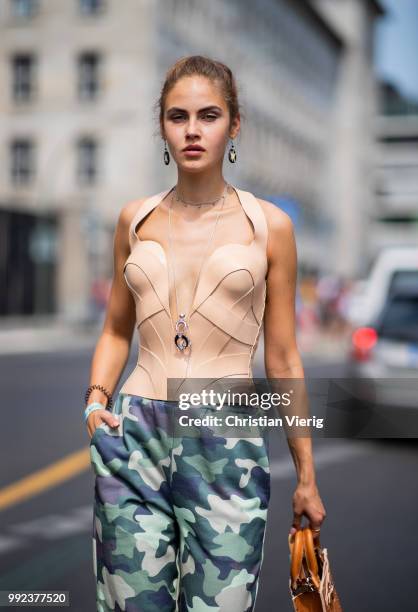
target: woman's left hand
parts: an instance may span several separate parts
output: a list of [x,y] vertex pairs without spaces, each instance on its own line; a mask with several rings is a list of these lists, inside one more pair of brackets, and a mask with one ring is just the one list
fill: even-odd
[[318,491],[317,484],[315,482],[308,484],[299,483],[293,495],[293,512],[294,516],[291,529],[289,533],[292,535],[301,527],[302,516],[304,515],[308,518],[311,530],[317,530],[316,534],[319,534],[320,527],[326,516],[326,512]]

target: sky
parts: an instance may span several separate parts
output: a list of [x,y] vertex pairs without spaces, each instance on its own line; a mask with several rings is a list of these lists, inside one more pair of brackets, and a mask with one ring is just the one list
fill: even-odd
[[387,16],[379,18],[376,30],[376,66],[378,74],[394,82],[403,93],[418,99],[418,0],[380,0],[381,5],[387,10]]

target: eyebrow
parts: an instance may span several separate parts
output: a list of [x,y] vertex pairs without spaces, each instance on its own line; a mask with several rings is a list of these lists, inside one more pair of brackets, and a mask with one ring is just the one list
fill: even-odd
[[[219,107],[215,105],[212,105],[199,109],[198,113],[199,112],[211,110],[218,110],[222,112],[222,109]],[[186,110],[178,107],[172,107],[166,111],[168,112],[166,113],[177,112],[187,112]]]

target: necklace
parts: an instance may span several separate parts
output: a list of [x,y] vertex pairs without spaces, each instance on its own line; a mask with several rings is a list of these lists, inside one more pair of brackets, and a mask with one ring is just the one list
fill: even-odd
[[[175,330],[174,342],[178,350],[182,352],[187,348],[191,349],[191,341],[186,331],[189,328],[187,320],[189,319],[190,315],[186,318],[186,313],[179,313],[175,272],[175,268],[173,264],[173,274],[177,315],[178,318],[174,326],[170,311],[170,317],[174,332]],[[223,200],[215,222],[214,227],[207,246],[205,252],[206,253],[215,233],[215,232],[226,197],[229,185],[230,184],[226,183],[224,191],[221,197],[216,201]],[[173,192],[169,208],[169,231],[168,233],[170,250],[173,255],[173,259],[175,259],[171,236],[171,211],[174,198],[174,192]],[[191,309],[193,305],[205,258],[203,257],[202,261],[196,281],[191,302]],[[187,367],[189,363],[191,353],[189,351],[189,357]]]
[[176,201],[181,202],[182,202],[184,207],[190,206],[194,206],[200,208],[201,206],[205,206],[208,205],[213,206],[218,202],[220,198],[219,197],[213,200],[212,200],[205,202],[194,202],[186,200],[178,196],[177,189],[176,189],[175,193]]

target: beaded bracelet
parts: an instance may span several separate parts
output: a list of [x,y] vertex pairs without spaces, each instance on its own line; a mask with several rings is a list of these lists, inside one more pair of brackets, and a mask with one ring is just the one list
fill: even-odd
[[85,402],[87,406],[88,400],[88,399],[93,389],[98,389],[102,391],[107,398],[108,400],[108,406],[109,410],[112,406],[113,402],[111,394],[101,385],[97,384],[94,384],[89,386],[86,392],[85,397]]
[[84,419],[86,423],[88,418],[90,414],[90,413],[96,410],[103,409],[107,409],[104,405],[99,402],[92,402],[92,403],[88,405],[84,412]]

